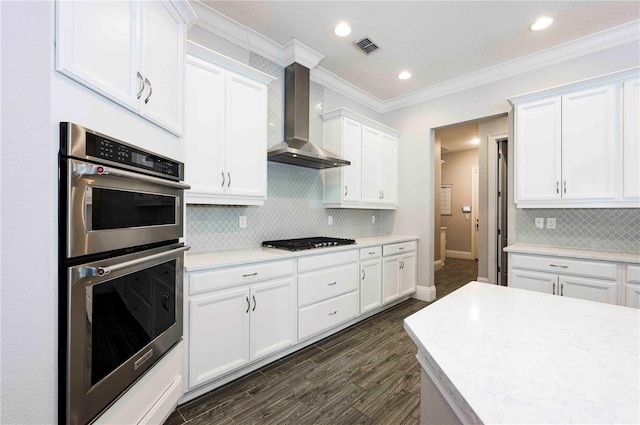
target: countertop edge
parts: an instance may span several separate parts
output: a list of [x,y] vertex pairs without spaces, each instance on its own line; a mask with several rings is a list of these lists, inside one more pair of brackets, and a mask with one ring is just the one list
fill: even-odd
[[293,252],[274,248],[264,248],[260,247],[221,251],[188,254],[185,256],[184,267],[185,271],[189,272],[235,266],[260,262],[283,260],[315,255],[358,249],[374,246],[386,245],[420,240],[417,236],[405,235],[381,235],[358,238],[355,238],[357,244],[298,251]]
[[563,257],[612,262],[638,264],[640,264],[640,252],[607,251],[605,250],[590,250],[574,248],[569,248],[540,245],[517,243],[504,248],[504,252],[540,255],[549,255]]

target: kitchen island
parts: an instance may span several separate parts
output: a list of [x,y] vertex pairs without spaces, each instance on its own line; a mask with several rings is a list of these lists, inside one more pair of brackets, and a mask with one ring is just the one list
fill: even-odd
[[417,357],[422,366],[421,423],[546,423],[640,423],[640,310],[476,282],[472,282],[405,319],[405,329],[418,347]]

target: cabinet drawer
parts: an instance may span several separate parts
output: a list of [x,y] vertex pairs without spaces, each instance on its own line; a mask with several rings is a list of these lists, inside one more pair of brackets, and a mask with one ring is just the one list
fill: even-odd
[[627,268],[627,282],[640,284],[640,266],[636,266],[628,265]]
[[354,291],[304,308],[299,309],[299,340],[303,339],[331,328],[341,323],[354,318],[358,315],[358,291]]
[[555,257],[535,256],[512,254],[510,260],[510,266],[514,268],[536,270],[561,274],[568,274],[614,280],[617,280],[617,264],[606,263]]
[[358,259],[358,250],[350,250],[348,251],[341,251],[333,253],[300,257],[298,260],[298,273],[303,273],[315,270],[351,263],[355,263]]
[[382,250],[383,256],[387,256],[396,254],[400,254],[405,252],[414,251],[417,249],[417,244],[414,240],[410,242],[406,242],[388,245],[384,245]]
[[321,270],[312,272],[298,276],[298,283],[299,307],[305,306],[343,294],[356,290],[358,286],[358,265],[354,263],[325,270]]
[[382,247],[380,246],[376,246],[372,247],[360,249],[360,260],[366,260],[370,259],[379,258],[382,254]]
[[219,269],[211,271],[200,272],[196,272],[189,274],[189,294],[193,295],[209,291],[241,284],[267,280],[292,275],[295,269],[293,260],[284,260],[275,262],[250,264],[246,265]]

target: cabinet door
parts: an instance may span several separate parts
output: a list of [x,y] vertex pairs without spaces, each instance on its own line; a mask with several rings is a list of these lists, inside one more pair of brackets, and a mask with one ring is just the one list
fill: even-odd
[[363,125],[362,130],[362,201],[372,203],[380,203],[382,195],[379,183],[380,167],[380,155],[381,133],[378,131]]
[[616,97],[614,84],[577,92],[562,97],[562,198],[568,200],[615,199],[616,195],[615,189],[616,163]]
[[400,256],[394,256],[392,257],[383,257],[383,275],[382,284],[383,290],[382,299],[383,305],[400,297]]
[[227,179],[226,186],[226,193],[232,195],[266,198],[266,169],[267,121],[267,87],[262,84],[232,73],[227,73],[226,80],[226,172]]
[[412,254],[403,255],[400,260],[400,288],[399,288],[401,296],[412,294],[416,291],[417,281],[416,272],[417,274],[416,259],[416,253],[410,253]]
[[516,202],[557,200],[561,198],[560,191],[561,169],[561,100],[558,96],[550,99],[517,105],[515,113],[515,180]]
[[640,79],[624,82],[624,109],[623,151],[624,165],[623,195],[625,199],[640,199],[640,98]]
[[640,284],[628,283],[626,285],[626,307],[640,308]]
[[293,277],[281,280],[251,286],[251,318],[250,333],[251,361],[268,355],[293,344],[296,339],[296,311],[295,282]]
[[534,291],[543,293],[554,294],[559,293],[558,282],[558,277],[555,275],[535,272],[517,269],[512,269],[509,275],[509,285],[510,287]]
[[178,134],[182,133],[182,117],[183,97],[185,33],[184,25],[175,8],[169,3],[157,1],[141,2],[143,9],[141,28],[141,72],[147,84],[145,91],[140,98],[142,111],[146,117],[164,127],[172,130]]
[[185,180],[192,187],[186,193],[187,202],[206,203],[206,195],[216,195],[224,193],[223,182],[224,161],[225,91],[225,74],[222,69],[206,63],[195,58],[188,57],[186,68],[185,119],[184,139],[186,155]]
[[196,297],[189,301],[190,326],[189,331],[189,387],[192,388],[230,371],[236,369],[249,362],[249,288],[244,288],[237,289],[217,291],[209,295]]
[[340,167],[343,174],[342,200],[346,202],[359,202],[361,198],[361,170],[362,125],[355,121],[345,117],[343,120],[343,143],[342,156],[351,162],[351,166]]
[[397,204],[397,139],[383,133],[380,140],[380,172],[379,179],[382,196],[381,202],[387,204]]
[[56,69],[91,89],[108,98],[133,109],[137,108],[135,96],[138,86],[135,74],[138,64],[135,55],[137,48],[136,30],[137,8],[131,1],[56,1]]
[[559,294],[563,296],[613,304],[617,304],[617,282],[589,278],[577,277],[560,276],[559,280],[560,288]]
[[377,259],[361,263],[360,269],[360,312],[361,314],[380,306],[382,297],[381,294],[382,289],[381,280],[381,259]]

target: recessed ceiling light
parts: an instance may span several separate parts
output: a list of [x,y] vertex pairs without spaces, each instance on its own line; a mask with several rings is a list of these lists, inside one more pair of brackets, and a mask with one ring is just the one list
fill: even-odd
[[474,138],[471,140],[471,144],[476,145],[478,145],[480,143],[480,139],[478,138]]
[[398,76],[399,79],[404,80],[411,78],[412,74],[408,71],[402,71]]
[[534,31],[538,31],[544,29],[548,27],[553,23],[553,19],[549,17],[544,16],[539,18],[531,25],[530,29]]
[[343,37],[348,36],[351,32],[351,27],[345,22],[341,22],[335,27],[334,32],[337,36]]

